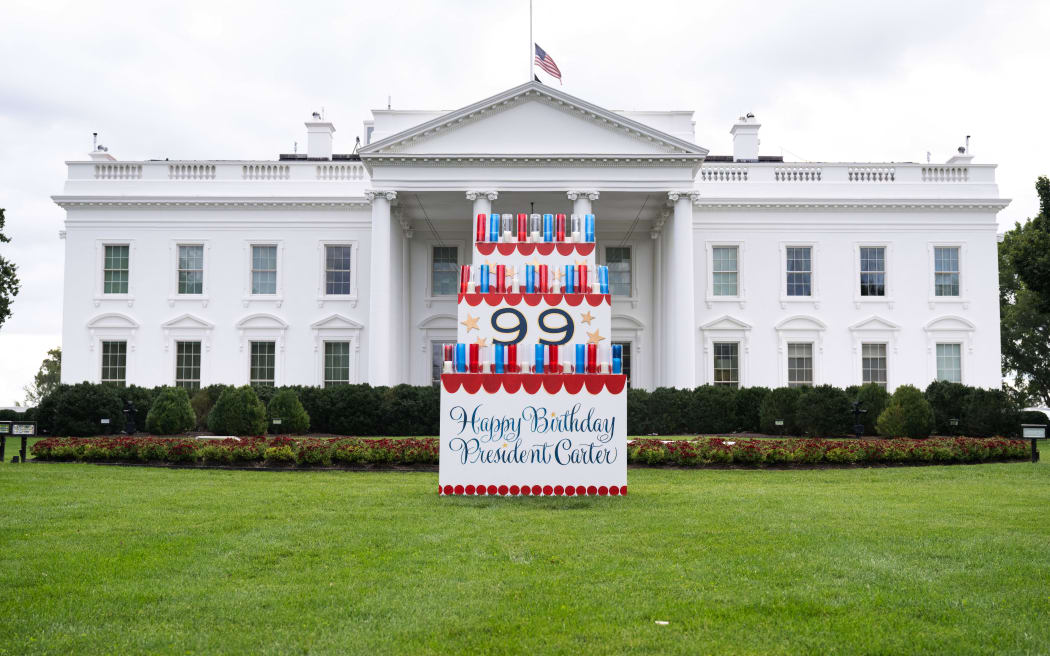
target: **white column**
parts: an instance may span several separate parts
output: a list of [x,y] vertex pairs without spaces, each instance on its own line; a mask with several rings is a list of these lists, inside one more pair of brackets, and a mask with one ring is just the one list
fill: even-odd
[[473,212],[471,216],[471,224],[472,244],[476,242],[477,236],[476,229],[477,225],[476,222],[478,214],[490,215],[492,208],[491,203],[498,199],[498,192],[494,191],[482,191],[472,190],[466,192],[466,199],[473,202]]
[[398,207],[397,219],[400,226],[401,246],[400,270],[401,288],[400,320],[401,324],[401,344],[397,351],[401,361],[401,374],[398,383],[411,383],[411,360],[413,353],[409,345],[415,342],[412,327],[411,301],[413,292],[412,285],[412,273],[411,240],[414,234],[414,229],[410,221],[404,217]]
[[668,248],[665,254],[669,261],[668,289],[664,299],[664,319],[669,322],[670,336],[666,358],[665,383],[676,388],[691,388],[695,386],[696,376],[696,335],[693,213],[693,202],[699,194],[689,191],[675,191],[668,194],[669,201],[673,204],[673,211]]
[[369,346],[368,382],[372,385],[391,385],[398,376],[397,358],[394,352],[394,306],[393,298],[395,287],[393,283],[391,202],[396,198],[396,191],[365,191],[366,198],[372,203],[372,214],[370,252],[369,316],[367,331]]
[[662,232],[670,212],[663,210],[660,217],[656,219],[650,232],[650,236],[653,242],[652,285],[653,300],[652,305],[652,314],[649,328],[651,344],[652,382],[650,387],[654,389],[666,385],[664,378],[664,362],[667,327],[663,299],[666,282],[663,249],[664,238]]
[[568,191],[567,196],[574,204],[572,213],[581,216],[589,213],[593,213],[592,202],[598,200],[599,196],[599,191]]

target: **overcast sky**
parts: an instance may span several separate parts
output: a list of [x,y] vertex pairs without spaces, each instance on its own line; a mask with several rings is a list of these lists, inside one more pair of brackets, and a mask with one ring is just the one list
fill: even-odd
[[[269,159],[306,140],[302,121],[321,106],[336,126],[336,152],[349,152],[372,108],[384,107],[389,94],[395,109],[455,109],[528,80],[528,0],[333,2],[113,2],[1,1],[0,6],[0,206],[7,209],[7,234],[14,239],[0,253],[18,263],[22,286],[10,319],[0,330],[0,406],[19,400],[48,348],[60,345],[64,212],[49,200],[62,189],[66,160],[85,158],[94,130],[118,159]],[[975,161],[997,163],[1001,195],[1014,201],[999,217],[1003,230],[1035,213],[1034,179],[1050,172],[1049,85],[1050,2],[897,1],[721,2],[535,0],[534,37],[563,70],[565,91],[610,109],[694,109],[697,142],[715,154],[731,153],[729,127],[736,116],[751,110],[762,121],[762,154],[784,154],[787,160],[880,161],[945,161],[969,133]]]

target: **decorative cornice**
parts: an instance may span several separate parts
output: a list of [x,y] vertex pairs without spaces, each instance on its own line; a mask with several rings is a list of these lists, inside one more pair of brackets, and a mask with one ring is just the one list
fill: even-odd
[[285,197],[248,198],[242,197],[147,197],[111,196],[56,196],[51,197],[56,204],[64,209],[86,207],[117,207],[140,208],[158,207],[189,208],[241,208],[264,209],[311,208],[342,209],[368,206],[370,201],[362,198]]
[[697,207],[705,209],[738,210],[772,209],[781,210],[951,210],[974,211],[1000,211],[1009,205],[1010,199],[765,199],[699,198],[692,200]]
[[598,200],[600,193],[597,191],[583,191],[574,190],[566,192],[569,200],[574,201],[580,197],[584,197],[593,202]]
[[668,191],[668,196],[669,204],[673,204],[683,197],[688,197],[694,204],[698,202],[700,196],[699,191],[687,190]]
[[396,199],[397,195],[396,191],[376,190],[366,190],[364,193],[365,197],[370,204],[377,198],[385,198],[389,203]]
[[632,154],[620,155],[590,154],[459,154],[455,155],[433,154],[383,154],[370,157],[370,164],[380,164],[386,166],[448,166],[529,167],[558,166],[570,168],[581,167],[622,167],[627,166],[650,167],[666,167],[670,166],[695,167],[702,161],[703,156],[683,154],[671,155],[636,155]]

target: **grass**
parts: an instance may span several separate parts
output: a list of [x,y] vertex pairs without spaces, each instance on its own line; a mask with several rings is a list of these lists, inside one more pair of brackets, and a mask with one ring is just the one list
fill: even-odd
[[2,465],[0,490],[6,502],[0,528],[0,654],[187,653],[502,653],[1027,654],[1050,653],[1050,524],[1042,514],[1050,499],[1050,465],[1044,462],[936,467],[794,471],[631,470],[628,498],[438,498],[434,473],[266,472],[171,470],[67,464]]

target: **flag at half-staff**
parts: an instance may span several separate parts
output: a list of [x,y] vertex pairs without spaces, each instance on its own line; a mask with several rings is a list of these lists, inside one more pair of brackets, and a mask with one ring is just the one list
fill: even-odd
[[553,77],[557,78],[561,84],[562,75],[559,68],[551,57],[538,44],[534,44],[535,48],[535,64]]

